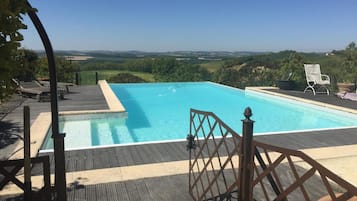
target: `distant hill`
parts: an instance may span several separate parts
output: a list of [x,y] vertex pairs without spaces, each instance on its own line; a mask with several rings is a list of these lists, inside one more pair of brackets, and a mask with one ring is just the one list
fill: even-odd
[[[263,52],[241,51],[232,52],[226,51],[181,51],[159,52],[155,52],[133,51],[116,51],[98,50],[88,51],[66,50],[55,50],[55,55],[60,56],[80,56],[103,57],[116,57],[131,58],[154,57],[161,56],[184,57],[193,57],[214,58],[218,58],[237,57],[267,54],[271,52]],[[39,49],[37,52],[40,56],[45,56],[45,51]]]

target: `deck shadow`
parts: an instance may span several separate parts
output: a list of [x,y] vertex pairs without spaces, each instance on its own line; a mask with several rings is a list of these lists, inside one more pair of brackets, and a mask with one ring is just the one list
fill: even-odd
[[15,143],[20,137],[20,135],[18,134],[22,133],[22,126],[18,123],[14,123],[7,121],[0,121],[0,149],[1,149]]

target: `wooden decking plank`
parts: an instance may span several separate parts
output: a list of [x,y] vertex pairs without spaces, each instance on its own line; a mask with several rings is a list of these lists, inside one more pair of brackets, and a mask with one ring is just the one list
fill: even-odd
[[84,168],[87,169],[93,169],[94,164],[93,157],[93,153],[92,149],[87,150],[83,151],[83,155],[85,156],[85,161]]
[[86,199],[86,189],[84,186],[82,187],[75,188],[74,193],[75,193],[75,197],[74,200],[77,201],[85,201]]
[[88,201],[92,201],[96,200],[96,186],[94,185],[88,185],[86,186],[85,187],[85,192],[86,200]]
[[113,183],[108,183],[103,185],[105,185],[106,192],[106,196],[108,201],[120,201],[120,200],[117,193],[115,186],[115,184]]
[[167,188],[167,182],[165,178],[166,177],[163,177],[159,179],[158,178],[154,178],[146,179],[145,182],[147,186],[149,193],[153,200],[161,201],[168,200],[169,200],[165,193],[160,192],[159,188],[160,189],[162,189],[164,191],[165,188]]
[[166,143],[162,143],[160,147],[159,147],[161,152],[163,153],[163,161],[168,161],[175,160],[179,159],[177,160],[181,159],[179,158],[177,153],[170,151],[172,150],[171,146],[172,148],[171,144]]
[[76,162],[76,170],[81,169],[86,169],[85,165],[85,161],[86,161],[85,155],[84,154],[82,159],[78,159]]
[[102,150],[100,149],[95,149],[97,150],[93,151],[93,169],[95,169],[104,168],[108,166],[108,164],[104,163],[104,159],[105,160],[103,156],[102,155]]
[[143,160],[143,163],[152,163],[156,161],[158,156],[153,153],[148,147],[149,146],[140,146],[136,147],[137,149],[137,153],[139,154],[140,158],[144,159]]
[[172,188],[172,192],[170,192],[170,197],[175,198],[172,200],[191,200],[193,199],[189,196],[188,189],[188,175],[174,175],[169,177],[168,176],[169,183],[171,183]]
[[76,170],[76,158],[71,158],[67,159],[67,157],[65,163],[66,167],[66,172],[72,172]]
[[72,188],[71,190],[67,190],[67,200],[73,200],[74,201],[75,199],[75,192]]
[[174,157],[178,160],[182,160],[183,158],[186,159],[188,158],[188,153],[186,156],[185,152],[181,152],[179,148],[178,148],[180,145],[185,146],[186,142],[181,142],[180,144],[176,142],[172,143],[174,144],[165,144],[165,147],[167,151],[167,155],[170,156],[176,156]]
[[160,150],[160,146],[161,146],[163,145],[153,144],[149,144],[148,146],[150,151],[152,152],[155,157],[155,162],[163,162],[165,161],[164,158],[166,154],[167,153],[165,153]]
[[95,184],[96,192],[96,200],[107,201],[108,201],[107,197],[106,184],[97,184],[96,186]]
[[187,160],[189,152],[188,151],[186,148],[187,142],[185,141],[179,143],[175,143],[175,153],[177,154],[178,160]]
[[129,152],[133,159],[134,164],[133,165],[139,164],[143,161],[146,161],[138,154],[137,147],[138,146],[129,146],[128,148]]
[[115,156],[117,159],[118,165],[119,167],[126,166],[127,166],[128,163],[126,158],[128,157],[125,154],[124,149],[118,148],[120,147],[116,147],[114,148],[113,148]]
[[151,197],[148,189],[145,182],[145,179],[142,179],[134,181],[135,184],[139,194],[141,200],[144,201],[152,201],[153,199]]
[[130,201],[140,201],[141,199],[139,194],[141,193],[139,192],[138,192],[137,188],[134,182],[132,181],[129,181],[125,182],[125,184],[128,195]]
[[66,154],[66,171],[71,172],[76,170],[76,165],[78,157],[77,158],[76,152],[68,152],[68,151],[64,154]]
[[[106,168],[110,168],[111,166],[112,160],[112,156],[110,154],[110,150],[108,153],[108,149],[101,149],[101,155],[100,153],[101,161],[104,165],[105,163],[104,167]],[[101,168],[103,167],[98,167]]]
[[119,159],[116,155],[116,153],[115,149],[108,149],[108,153],[110,156],[108,157],[112,157],[110,159],[110,167],[118,167],[119,165]]
[[118,197],[119,200],[122,201],[129,201],[129,199],[125,184],[123,183],[125,182],[116,182],[118,183],[114,183],[114,187],[116,190]]
[[73,171],[74,171],[74,170],[73,164],[74,166],[73,162],[72,164],[73,160],[75,164],[75,152],[70,152],[66,151],[65,154],[65,165],[66,171],[70,172]]
[[76,150],[75,154],[76,160],[76,166],[75,170],[79,169],[83,169],[87,168],[85,166],[85,162],[87,159],[86,152],[77,152]]
[[131,165],[135,164],[135,161],[131,153],[130,153],[131,151],[129,150],[132,150],[127,147],[123,147],[125,146],[121,147],[118,147],[120,152],[122,152],[121,157],[125,160],[125,164],[127,165]]
[[171,191],[172,193],[172,189],[177,188],[173,186],[172,187],[172,183],[170,183],[168,177],[157,177],[159,178],[154,178],[146,179],[145,182],[149,191],[150,195],[151,196],[153,200],[161,201],[174,200],[170,194]]

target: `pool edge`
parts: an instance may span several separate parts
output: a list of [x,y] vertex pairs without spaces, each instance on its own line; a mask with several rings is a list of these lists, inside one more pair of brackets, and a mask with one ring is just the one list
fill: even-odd
[[111,112],[115,111],[118,112],[124,112],[126,111],[123,105],[114,93],[107,82],[105,81],[107,80],[100,80],[99,79],[98,84],[102,91],[104,97]]

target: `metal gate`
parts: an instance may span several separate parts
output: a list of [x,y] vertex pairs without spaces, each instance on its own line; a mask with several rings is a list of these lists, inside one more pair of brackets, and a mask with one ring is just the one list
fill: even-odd
[[209,200],[240,200],[244,201],[257,200],[317,200],[325,196],[329,196],[331,200],[347,200],[357,195],[357,188],[336,175],[302,152],[283,148],[262,143],[252,140],[253,128],[254,121],[250,120],[252,113],[248,107],[243,114],[247,117],[243,120],[243,132],[241,136],[229,127],[213,113],[190,109],[190,132],[187,137],[190,161],[189,164],[189,192],[194,201]]

